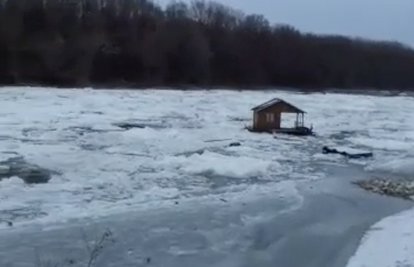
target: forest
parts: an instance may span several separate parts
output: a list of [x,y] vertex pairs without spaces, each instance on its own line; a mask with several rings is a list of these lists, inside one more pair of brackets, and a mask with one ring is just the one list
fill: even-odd
[[271,23],[261,14],[247,14],[217,2],[197,0],[189,3],[175,1],[165,6],[160,6],[148,0],[0,0],[0,85],[38,85],[58,87],[83,87],[88,86],[110,88],[120,87],[139,88],[155,87],[182,88],[240,88],[259,89],[279,87],[301,88],[311,90],[330,88],[393,90],[405,90],[414,89],[414,51],[410,46],[391,41],[378,41],[335,35],[317,35],[300,31],[288,25]]

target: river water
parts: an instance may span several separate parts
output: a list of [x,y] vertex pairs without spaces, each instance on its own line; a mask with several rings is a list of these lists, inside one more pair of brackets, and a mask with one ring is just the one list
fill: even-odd
[[121,213],[94,220],[86,220],[57,225],[53,227],[31,227],[21,230],[3,231],[0,236],[0,257],[1,267],[26,267],[37,266],[35,262],[50,260],[55,263],[63,262],[67,260],[74,266],[85,266],[89,256],[86,243],[94,240],[108,228],[113,233],[114,243],[105,243],[101,254],[97,259],[95,266],[104,267],[166,266],[173,267],[214,266],[225,267],[272,266],[289,267],[293,266],[308,267],[343,267],[355,251],[364,232],[373,224],[382,218],[411,207],[411,203],[402,200],[371,194],[353,186],[350,181],[368,176],[356,166],[340,167],[325,166],[325,170],[330,178],[299,183],[297,187],[303,198],[302,206],[297,209],[288,209],[293,204],[280,198],[276,191],[274,197],[266,195],[249,202],[224,200],[216,203],[195,203],[191,205],[176,202],[174,206],[137,212]]

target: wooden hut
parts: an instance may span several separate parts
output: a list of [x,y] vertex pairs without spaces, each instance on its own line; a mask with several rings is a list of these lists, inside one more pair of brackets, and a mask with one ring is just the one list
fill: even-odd
[[[253,123],[251,127],[248,127],[248,129],[254,132],[258,132],[285,133],[301,135],[308,135],[312,133],[312,129],[306,128],[304,124],[304,116],[306,112],[291,104],[283,100],[278,98],[273,99],[268,101],[253,108]],[[281,128],[281,118],[282,113],[296,113],[296,120],[294,126],[291,128]]]

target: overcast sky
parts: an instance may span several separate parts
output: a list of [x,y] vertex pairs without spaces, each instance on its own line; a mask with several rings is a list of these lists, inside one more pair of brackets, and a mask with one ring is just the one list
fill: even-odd
[[[366,37],[371,39],[396,40],[414,46],[414,0],[219,0],[217,1],[241,10],[246,13],[256,13],[265,15],[271,22],[286,23],[296,27],[301,30],[319,33],[331,33],[355,36]],[[168,3],[170,0],[158,0],[159,3]],[[184,0],[188,2],[191,0]]]

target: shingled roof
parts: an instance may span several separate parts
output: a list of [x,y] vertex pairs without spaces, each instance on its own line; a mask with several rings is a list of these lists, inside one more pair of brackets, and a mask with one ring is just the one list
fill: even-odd
[[282,104],[289,106],[290,106],[291,109],[298,113],[306,113],[306,112],[291,104],[279,98],[274,98],[257,106],[251,109],[256,112],[261,111],[275,105]]

